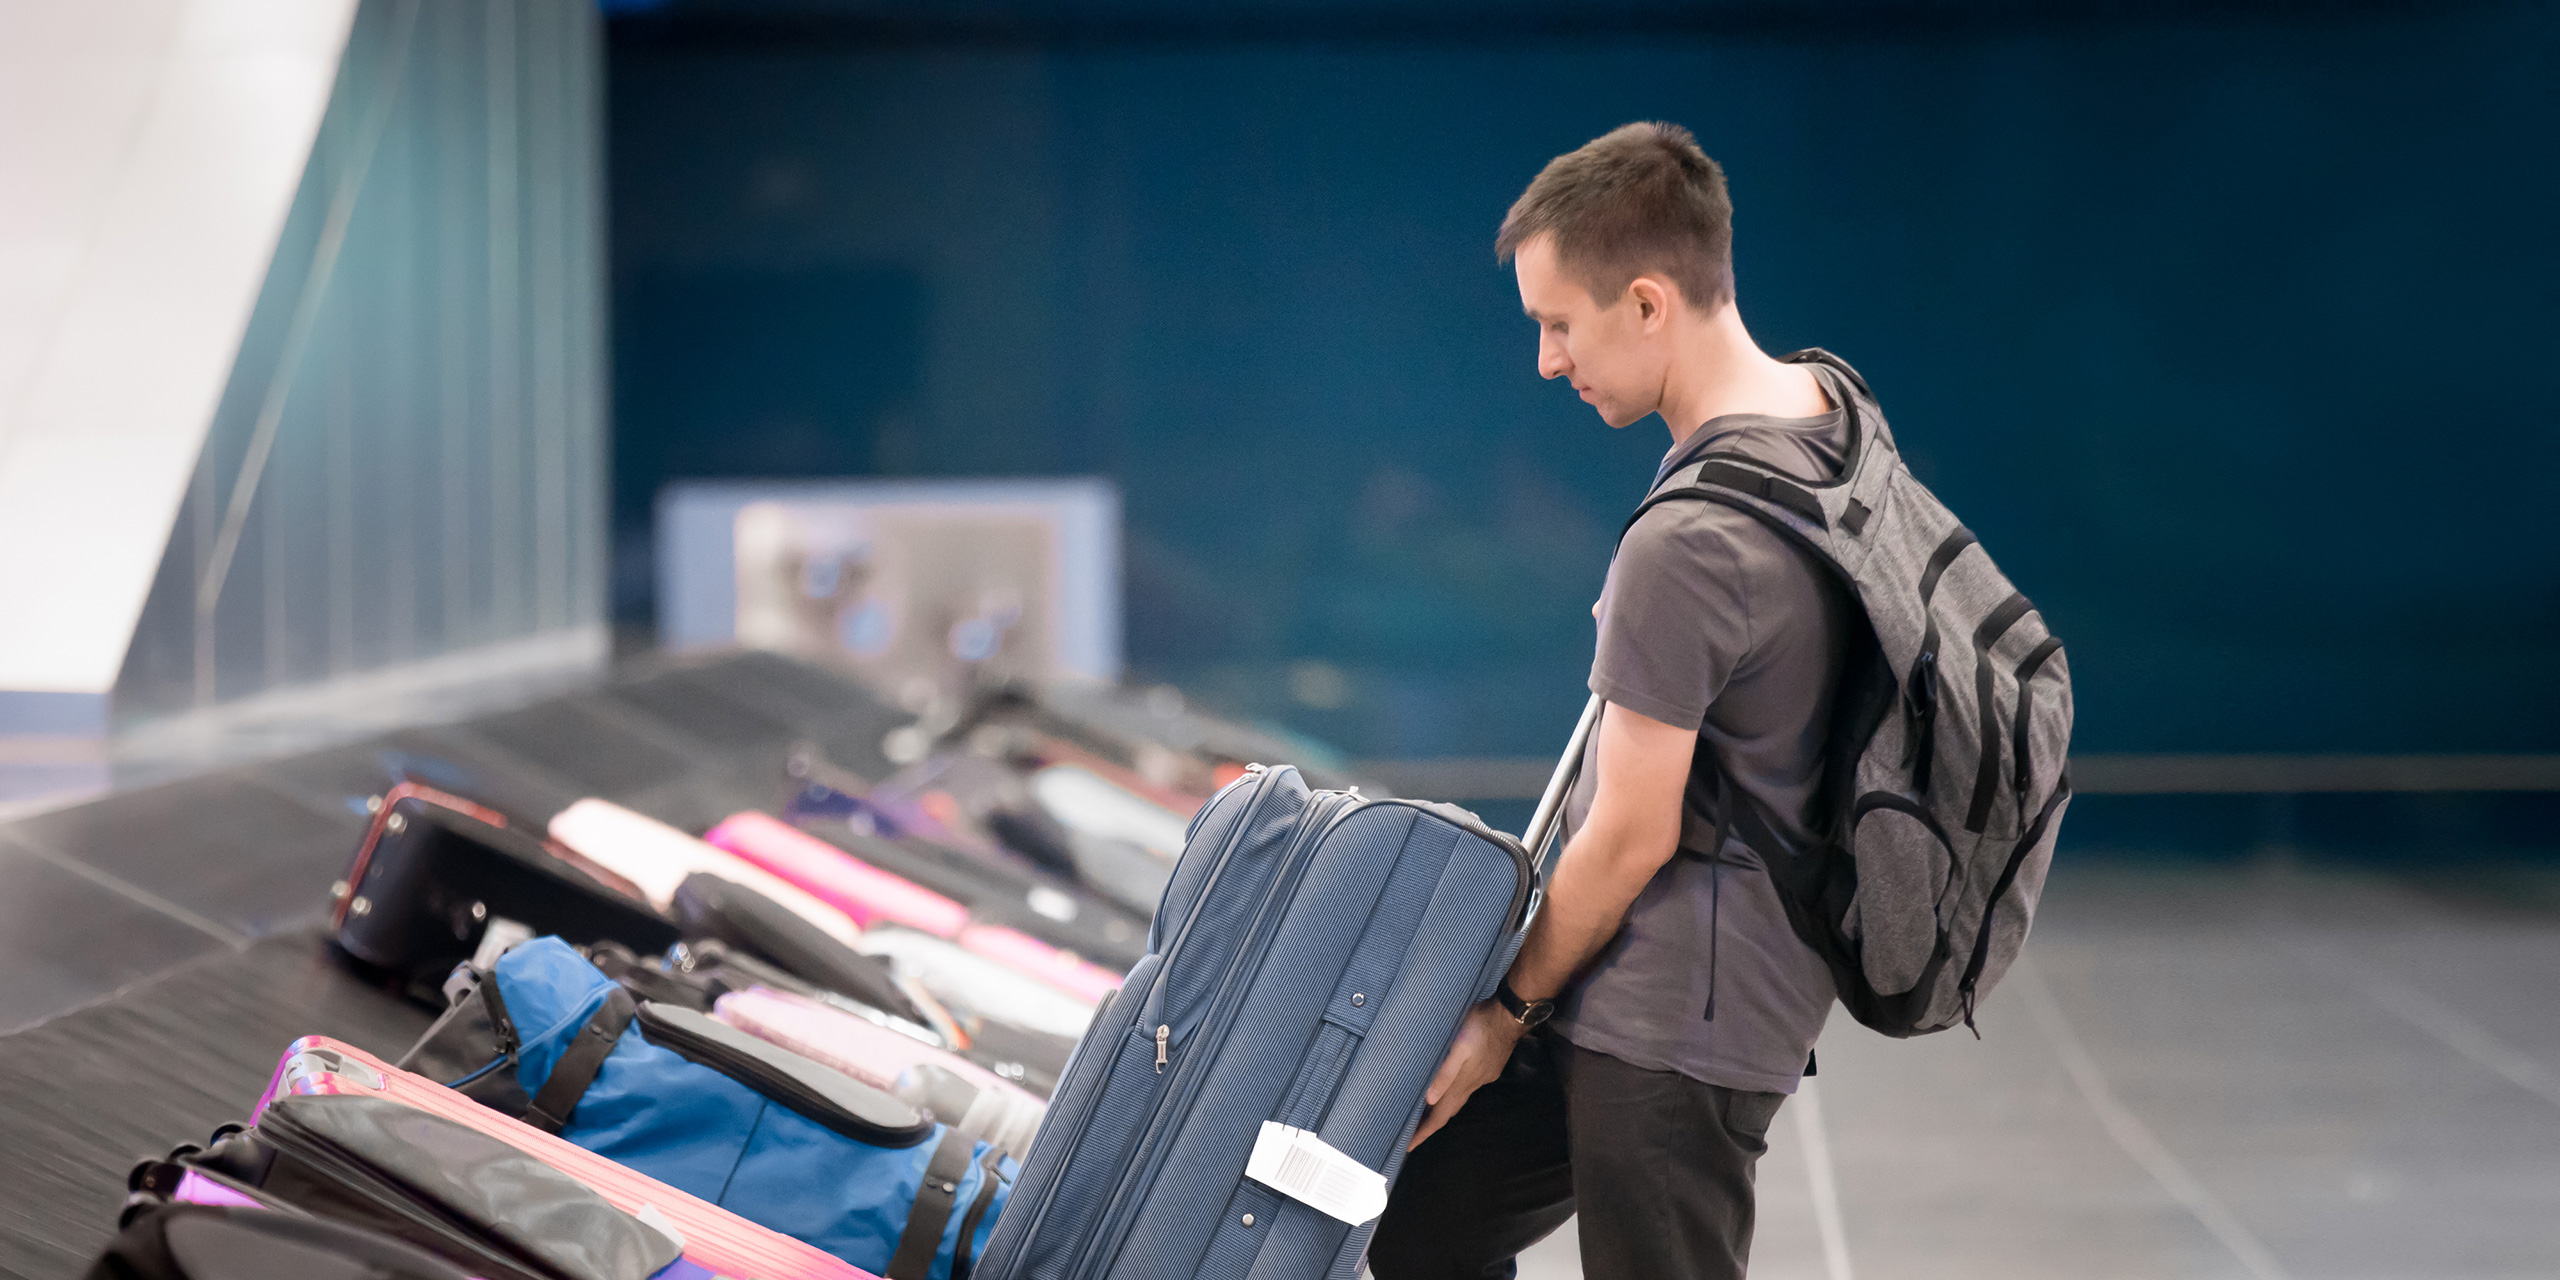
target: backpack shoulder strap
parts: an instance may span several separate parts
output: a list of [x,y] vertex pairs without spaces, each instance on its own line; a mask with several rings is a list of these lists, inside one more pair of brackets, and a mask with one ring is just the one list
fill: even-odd
[[[1739,454],[1714,453],[1668,478],[1664,487],[1647,496],[1621,527],[1620,542],[1644,514],[1669,502],[1700,499],[1715,500],[1720,490],[1755,498],[1787,510],[1819,528],[1828,528],[1829,520],[1819,500],[1808,489],[1774,472],[1741,464],[1750,460]],[[1688,483],[1676,483],[1685,472]]]
[[1820,364],[1832,368],[1850,383],[1857,394],[1872,401],[1873,394],[1863,376],[1844,360],[1823,348],[1811,347],[1794,352],[1780,358],[1781,363]]
[[1810,483],[1782,471],[1763,460],[1738,451],[1721,450],[1686,459],[1659,482],[1622,525],[1618,541],[1651,509],[1672,501],[1708,500],[1743,509],[1839,570],[1851,552],[1849,542],[1863,536],[1899,463],[1899,455],[1866,382],[1847,362],[1817,347],[1783,356],[1783,362],[1822,366],[1836,380],[1825,390],[1848,416],[1847,454],[1837,478]]

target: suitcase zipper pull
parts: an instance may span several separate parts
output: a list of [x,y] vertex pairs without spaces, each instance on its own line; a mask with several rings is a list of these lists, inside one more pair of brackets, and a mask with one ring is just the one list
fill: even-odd
[[1155,1064],[1157,1073],[1162,1074],[1168,1062],[1168,1050],[1169,1024],[1158,1026],[1155,1033],[1156,1057]]

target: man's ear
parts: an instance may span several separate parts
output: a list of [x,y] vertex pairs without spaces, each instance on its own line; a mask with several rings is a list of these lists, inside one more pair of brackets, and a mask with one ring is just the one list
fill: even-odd
[[1640,274],[1628,286],[1629,295],[1637,305],[1639,321],[1649,331],[1667,318],[1669,295],[1665,285],[1657,278]]

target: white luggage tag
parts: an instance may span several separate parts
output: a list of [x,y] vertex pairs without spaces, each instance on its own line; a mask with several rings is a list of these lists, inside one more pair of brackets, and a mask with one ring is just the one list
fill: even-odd
[[1265,1121],[1249,1158],[1245,1176],[1355,1227],[1376,1218],[1387,1205],[1389,1188],[1385,1177],[1323,1141],[1315,1132]]

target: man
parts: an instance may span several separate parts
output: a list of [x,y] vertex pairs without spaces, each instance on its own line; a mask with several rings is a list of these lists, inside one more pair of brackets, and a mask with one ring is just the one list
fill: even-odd
[[[1796,1088],[1835,992],[1825,963],[1793,933],[1771,879],[1737,838],[1715,851],[1716,768],[1760,807],[1782,838],[1804,840],[1833,690],[1856,603],[1805,556],[1747,513],[1710,502],[1675,502],[1645,513],[1622,540],[1595,612],[1600,626],[1589,687],[1607,703],[1567,811],[1567,841],[1543,906],[1498,998],[1471,1010],[1428,1092],[1429,1107],[1368,1254],[1380,1280],[1513,1275],[1512,1257],[1576,1214],[1588,1277],[1740,1277],[1753,1226],[1753,1169],[1781,1101]],[[1631,123],[1549,163],[1509,212],[1496,241],[1539,333],[1540,375],[1567,380],[1613,429],[1660,414],[1674,443],[1655,479],[1711,450],[1745,453],[1813,483],[1835,479],[1847,448],[1846,389],[1829,370],[1774,360],[1754,345],[1733,302],[1730,203],[1720,169],[1678,125]]]

